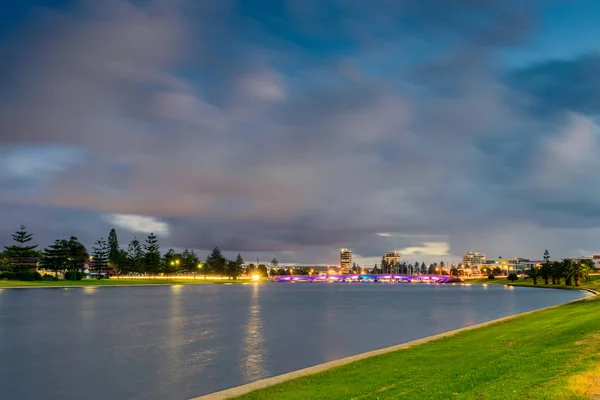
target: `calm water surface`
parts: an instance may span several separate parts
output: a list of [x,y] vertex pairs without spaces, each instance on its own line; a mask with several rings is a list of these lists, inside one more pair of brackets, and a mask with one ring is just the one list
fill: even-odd
[[450,285],[281,283],[276,284],[220,285],[108,288],[34,289],[0,290],[0,391],[2,399],[185,399],[324,362],[509,315],[569,301],[584,296],[582,292],[561,290]]

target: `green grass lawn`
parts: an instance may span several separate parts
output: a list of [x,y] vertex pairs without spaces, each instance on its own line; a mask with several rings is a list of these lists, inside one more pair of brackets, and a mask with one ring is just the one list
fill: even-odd
[[478,283],[497,284],[532,287],[552,288],[571,289],[576,289],[587,288],[600,291],[600,275],[591,275],[591,282],[586,282],[582,281],[580,287],[572,286],[567,287],[565,284],[563,278],[561,285],[553,285],[551,284],[545,285],[543,279],[538,279],[538,285],[534,285],[532,279],[526,279],[520,278],[516,281],[514,283],[505,278],[498,278],[490,280],[486,278],[466,279],[467,283]]
[[110,279],[83,279],[79,281],[69,281],[65,280],[53,281],[37,281],[33,282],[0,280],[0,288],[5,287],[59,286],[100,286],[123,285],[144,285],[167,284],[207,284],[248,283],[252,281],[248,280],[228,280],[206,279],[201,278],[195,279],[168,279],[164,278],[150,279],[119,279],[114,278]]
[[370,358],[313,375],[293,380],[244,395],[238,399],[299,399],[396,399],[593,399],[600,395],[600,297],[537,312],[421,345]]

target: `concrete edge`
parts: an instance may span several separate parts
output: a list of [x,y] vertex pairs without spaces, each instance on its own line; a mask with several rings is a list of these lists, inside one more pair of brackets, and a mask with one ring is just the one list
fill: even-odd
[[283,374],[263,379],[239,386],[197,397],[189,400],[222,400],[232,398],[294,379],[322,372],[332,368],[346,365],[358,361],[396,351],[416,346],[455,335],[462,332],[473,330],[520,317],[541,311],[557,308],[567,304],[588,300],[598,295],[596,291],[584,289],[583,291],[589,293],[586,297],[559,304],[504,317],[476,324],[411,341],[339,359]]

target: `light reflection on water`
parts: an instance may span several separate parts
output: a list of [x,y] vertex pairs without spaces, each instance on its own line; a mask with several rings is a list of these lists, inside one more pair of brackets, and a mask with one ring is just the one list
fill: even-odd
[[249,306],[249,313],[248,320],[244,327],[243,352],[242,362],[243,366],[242,370],[242,374],[244,382],[250,382],[269,375],[265,367],[265,360],[266,348],[264,345],[264,338],[262,330],[263,324],[261,313],[261,307],[259,301],[259,297],[261,284],[257,284],[252,285],[251,300]]
[[161,366],[159,374],[160,379],[169,382],[176,382],[178,378],[178,372],[184,368],[182,354],[183,344],[182,327],[183,321],[182,312],[182,301],[181,294],[183,289],[183,285],[174,285],[170,287],[172,296],[170,296],[170,304],[167,323],[167,329],[165,341],[165,347],[168,349],[164,353],[166,357],[165,361]]
[[86,334],[90,334],[94,327],[94,319],[95,315],[97,302],[92,295],[96,294],[96,287],[85,287],[82,289],[84,294],[82,301],[82,317],[81,319],[83,331]]

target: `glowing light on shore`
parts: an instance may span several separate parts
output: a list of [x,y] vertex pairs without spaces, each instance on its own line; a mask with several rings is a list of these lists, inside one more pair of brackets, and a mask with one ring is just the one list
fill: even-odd
[[258,275],[252,275],[251,278],[253,281],[257,281],[260,280],[260,276]]

